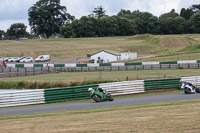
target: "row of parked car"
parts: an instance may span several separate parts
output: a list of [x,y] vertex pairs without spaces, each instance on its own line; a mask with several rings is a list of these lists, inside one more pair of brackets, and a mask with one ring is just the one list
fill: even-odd
[[[8,57],[2,58],[7,62],[33,62],[34,61],[32,57],[28,57],[25,56],[21,57]],[[38,56],[35,60],[35,62],[39,62],[50,61],[50,55],[42,55]]]

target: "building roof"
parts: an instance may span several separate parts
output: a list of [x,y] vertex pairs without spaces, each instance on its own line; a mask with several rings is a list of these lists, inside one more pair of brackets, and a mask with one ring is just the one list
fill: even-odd
[[102,50],[94,54],[93,55],[97,54],[104,51],[104,52],[117,56],[121,56],[121,54],[115,51],[109,50]]

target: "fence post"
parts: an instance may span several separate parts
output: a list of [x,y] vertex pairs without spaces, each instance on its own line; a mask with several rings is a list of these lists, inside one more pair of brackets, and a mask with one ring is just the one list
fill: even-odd
[[33,75],[35,75],[35,66],[33,69]]
[[41,74],[43,74],[43,67],[41,67]]
[[26,71],[27,73],[27,68],[25,68],[25,76],[27,76]]

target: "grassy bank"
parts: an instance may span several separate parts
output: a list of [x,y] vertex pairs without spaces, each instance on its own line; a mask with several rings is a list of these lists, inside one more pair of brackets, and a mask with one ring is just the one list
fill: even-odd
[[25,55],[26,56],[31,56],[34,58],[38,56],[38,55],[42,55],[46,54],[51,55],[52,59],[71,58],[85,57],[89,53],[93,54],[101,50],[113,50],[119,52],[125,52],[129,51],[136,52],[140,55],[147,54],[154,54],[158,55],[169,54],[180,52],[189,52],[196,51],[200,50],[200,34],[182,35],[156,35],[144,34],[140,35],[121,37],[107,37],[85,38],[79,38],[57,39],[53,39],[31,40],[9,41],[0,41],[0,47],[1,51],[0,56],[6,57],[6,56],[10,57],[21,56]]
[[144,132],[157,132],[161,133],[172,132],[180,133],[185,132],[199,132],[200,124],[199,125],[200,117],[198,117],[200,106],[200,100],[191,100],[189,101],[180,101],[174,102],[156,103],[150,104],[134,105],[114,107],[101,108],[87,109],[67,111],[47,113],[31,114],[25,115],[5,116],[1,116],[0,121],[0,129],[2,133],[13,132],[17,133],[20,132],[83,132]]

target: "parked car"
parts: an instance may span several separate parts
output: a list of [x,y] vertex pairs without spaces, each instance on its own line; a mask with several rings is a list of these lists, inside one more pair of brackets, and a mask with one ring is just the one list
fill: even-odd
[[49,61],[50,61],[50,55],[42,55],[38,56],[35,60],[35,62]]
[[8,58],[8,62],[15,62],[21,57],[13,57],[9,59]]
[[15,61],[16,62],[21,62],[19,61],[23,59],[28,57],[24,56],[22,57],[18,57],[20,58]]
[[3,59],[7,62],[9,62],[9,59],[12,59],[14,57],[6,57]]
[[33,58],[31,57],[28,57],[21,59],[20,62],[33,62]]

